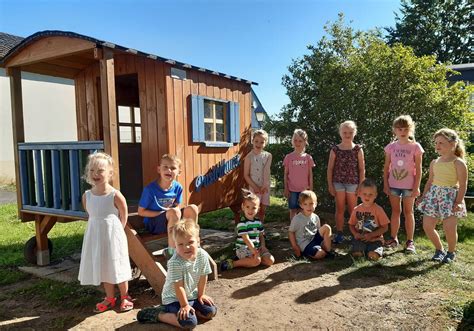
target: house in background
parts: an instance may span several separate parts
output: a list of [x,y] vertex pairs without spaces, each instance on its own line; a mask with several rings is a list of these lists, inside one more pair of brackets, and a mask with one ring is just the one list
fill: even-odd
[[269,119],[269,117],[262,104],[256,94],[253,88],[252,87],[251,94],[252,103],[251,105],[252,109],[251,120],[251,125],[252,129],[261,129],[265,121]]
[[[460,73],[460,75],[452,75],[448,76],[447,80],[454,82],[459,81],[463,81],[467,84],[469,85],[473,85],[474,83],[474,63],[467,63],[463,64],[455,64],[448,67]],[[474,92],[470,97],[470,101],[471,111],[474,111]]]
[[[53,141],[77,141],[77,135],[74,93],[74,80],[27,72],[21,72],[23,91],[23,101],[25,142],[38,141],[44,142]],[[0,184],[15,184],[15,171],[13,143],[10,80],[4,68],[0,68]],[[24,39],[24,38],[0,32],[0,62],[7,53]]]

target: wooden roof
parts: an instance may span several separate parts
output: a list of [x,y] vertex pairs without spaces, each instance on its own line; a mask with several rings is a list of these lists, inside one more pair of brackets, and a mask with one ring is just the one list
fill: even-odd
[[22,71],[27,71],[71,78],[98,58],[101,54],[97,54],[102,48],[109,48],[117,52],[133,54],[164,62],[183,69],[193,69],[229,79],[244,82],[250,84],[259,85],[252,81],[178,61],[161,57],[160,56],[140,51],[72,32],[52,30],[48,30],[36,33],[24,39],[8,51],[0,62],[0,67],[16,67],[21,66]]

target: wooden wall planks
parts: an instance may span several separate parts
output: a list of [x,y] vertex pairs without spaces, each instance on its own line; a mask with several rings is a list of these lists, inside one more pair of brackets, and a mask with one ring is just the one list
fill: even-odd
[[[243,184],[243,175],[240,168],[233,171],[208,187],[196,192],[194,188],[196,176],[204,175],[214,166],[223,160],[227,161],[237,154],[245,155],[249,149],[251,120],[250,113],[250,86],[246,83],[236,81],[195,70],[187,70],[187,80],[171,78],[171,65],[139,56],[127,54],[114,54],[115,75],[137,74],[142,128],[142,154],[143,186],[156,179],[156,168],[162,154],[169,153],[176,154],[182,159],[182,172],[178,179],[184,188],[184,203],[197,203],[204,212],[229,206],[240,199],[240,188]],[[191,131],[192,123],[190,103],[191,95],[197,95],[236,102],[240,104],[241,138],[240,144],[225,148],[210,148],[191,141]],[[100,91],[97,91],[96,83],[99,76],[98,64],[94,64],[79,73],[75,78],[78,131],[79,140],[100,140],[102,128],[100,114]]]

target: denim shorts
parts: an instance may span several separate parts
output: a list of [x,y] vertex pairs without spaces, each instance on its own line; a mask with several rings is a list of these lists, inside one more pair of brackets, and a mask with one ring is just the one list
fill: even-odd
[[299,196],[301,192],[290,192],[290,197],[289,195],[288,203],[289,209],[300,209],[299,201]]
[[410,189],[404,189],[394,188],[390,188],[390,193],[392,196],[401,197],[411,197],[412,193],[412,190]]
[[321,245],[322,245],[324,239],[323,238],[320,234],[319,229],[316,234],[314,236],[311,242],[304,247],[303,255],[307,257],[313,258],[316,254],[318,251],[322,249]]
[[382,257],[383,255],[383,246],[381,241],[368,242],[364,242],[360,240],[353,239],[352,242],[352,248],[351,252],[362,252],[367,255],[367,253],[373,251]]
[[349,184],[343,183],[333,182],[334,187],[337,192],[339,192],[343,191],[349,193],[355,193],[357,189],[358,185],[356,184]]
[[[200,313],[205,316],[209,316],[213,317],[216,314],[217,310],[216,306],[205,304],[207,303],[202,304],[196,299],[194,300],[188,300],[188,304]],[[178,319],[179,324],[184,328],[193,328],[199,323],[195,314],[190,313],[188,317],[184,320]],[[177,314],[181,308],[179,302],[174,302],[164,306],[164,313],[170,313]]]
[[[163,234],[167,233],[167,229],[168,221],[166,217],[166,211],[163,211],[162,213],[157,216],[148,218],[148,222],[145,223],[145,230],[152,234]],[[181,209],[181,214],[183,213],[184,209],[184,208]]]

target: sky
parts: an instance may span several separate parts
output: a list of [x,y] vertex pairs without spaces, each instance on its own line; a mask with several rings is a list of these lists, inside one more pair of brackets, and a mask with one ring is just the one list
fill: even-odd
[[113,1],[89,0],[0,0],[0,31],[24,37],[40,31],[49,30],[70,31],[138,50],[258,82],[253,88],[268,114],[276,116],[289,101],[282,80],[293,60],[308,54],[307,45],[316,44],[325,33],[323,28],[326,23],[336,21],[338,13],[343,12],[347,22],[352,21],[351,26],[361,30],[392,26],[395,22],[395,14],[400,8],[400,0],[220,0],[117,0]]

